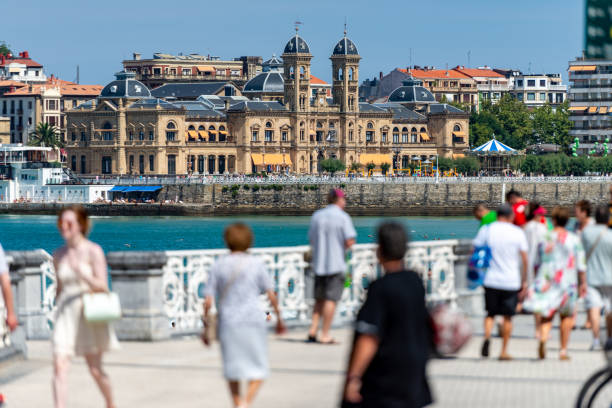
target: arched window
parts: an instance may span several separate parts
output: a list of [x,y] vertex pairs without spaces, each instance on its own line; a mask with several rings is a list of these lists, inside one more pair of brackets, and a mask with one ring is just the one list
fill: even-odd
[[220,125],[219,127],[219,131],[224,131],[226,130],[225,127],[226,126]]
[[353,80],[354,78],[354,70],[351,66],[351,68],[349,68],[348,74],[348,78],[349,80]]
[[271,128],[272,126],[271,122],[266,122],[266,126],[267,128]]
[[112,130],[111,132],[112,126],[110,122],[105,122],[103,125],[103,129],[102,136],[103,140],[112,140],[113,138]]
[[372,122],[368,122],[367,124],[367,128],[369,129],[373,129],[374,127],[373,123]]
[[289,72],[289,78],[292,79],[294,78],[294,67],[292,67],[294,66],[290,67]]
[[334,122],[329,122],[329,127],[330,129],[334,129],[335,127],[335,126]]
[[393,143],[399,143],[399,129],[398,127],[394,127],[393,130]]
[[176,126],[174,122],[171,121],[167,123],[166,130],[166,139],[169,141],[175,141],[176,139]]
[[403,127],[402,130],[402,143],[408,143],[408,129],[405,127]]
[[323,127],[322,122],[318,121],[320,122],[317,122],[316,126],[317,128],[321,128]]
[[453,130],[454,132],[458,132],[461,131],[461,127],[457,124],[455,124]]
[[188,128],[188,130],[193,130],[191,131],[195,130],[195,126],[194,125],[190,125]]
[[206,126],[200,125],[198,128],[199,131],[203,131],[206,130],[205,127]]
[[305,70],[304,66],[300,66],[300,79],[304,79],[305,77]]
[[416,126],[411,129],[411,143],[416,143],[418,142],[418,138]]
[[366,143],[373,142],[375,142],[374,133],[374,129],[373,131],[374,126],[372,122],[368,122],[366,126],[367,130],[366,131]]
[[273,136],[272,123],[269,121],[268,120],[265,124],[266,130],[265,128],[264,135],[264,140],[265,142],[269,142],[273,141]]
[[304,141],[305,139],[305,130],[304,128],[305,124],[302,120],[302,122],[300,122],[300,128],[299,133],[300,141]]
[[342,68],[340,68],[338,69],[337,78],[339,80],[343,80],[343,72]]
[[426,131],[427,130],[423,127],[421,127],[420,131],[421,133],[425,133]]
[[209,125],[208,131],[209,137],[209,141],[211,142],[215,142],[217,133],[214,125]]

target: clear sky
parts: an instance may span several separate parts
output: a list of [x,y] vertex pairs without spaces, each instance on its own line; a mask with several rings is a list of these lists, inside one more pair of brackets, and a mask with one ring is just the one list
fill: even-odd
[[67,80],[76,80],[76,65],[80,65],[81,83],[105,84],[114,78],[113,73],[120,70],[122,60],[131,58],[133,52],[140,52],[145,59],[155,52],[208,54],[228,58],[258,54],[266,59],[273,54],[280,55],[287,41],[294,33],[294,20],[303,21],[300,35],[308,42],[313,58],[313,74],[327,81],[331,78],[330,54],[334,45],[342,36],[345,17],[348,22],[348,35],[355,43],[362,58],[360,80],[388,72],[396,67],[405,67],[411,64],[435,66],[441,68],[468,64],[468,50],[472,67],[486,65],[503,68],[514,68],[533,73],[562,73],[566,79],[567,62],[580,54],[582,48],[584,0],[403,0],[399,1],[333,0],[182,0],[178,1],[142,0],[36,0],[2,2],[2,22],[0,26],[0,41],[6,41],[16,53],[27,49],[33,58],[45,66],[46,72]]

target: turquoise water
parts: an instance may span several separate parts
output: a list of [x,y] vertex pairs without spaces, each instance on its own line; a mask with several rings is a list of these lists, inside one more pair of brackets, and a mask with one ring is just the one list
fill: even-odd
[[[223,247],[222,232],[228,224],[238,221],[244,222],[251,226],[255,235],[254,246],[259,247],[306,245],[309,217],[248,216],[244,217],[93,217],[90,238],[101,245],[105,251],[132,250],[163,250],[208,249]],[[472,238],[477,231],[477,221],[472,218],[460,217],[354,217],[353,221],[357,230],[359,243],[370,243],[375,241],[376,226],[383,220],[394,219],[405,224],[413,240]],[[62,244],[61,238],[57,230],[55,216],[5,215],[0,217],[0,241],[6,250],[29,250],[41,248],[51,252]]]

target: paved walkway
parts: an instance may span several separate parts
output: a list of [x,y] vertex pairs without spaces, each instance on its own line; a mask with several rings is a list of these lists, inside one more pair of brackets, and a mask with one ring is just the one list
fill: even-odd
[[[588,351],[590,337],[586,331],[574,331],[570,345],[571,362],[561,362],[557,359],[558,347],[558,332],[554,332],[549,347],[549,359],[543,362],[535,360],[536,343],[531,337],[531,319],[519,316],[510,350],[516,361],[502,363],[492,358],[484,362],[478,356],[481,340],[479,333],[480,321],[474,321],[476,334],[473,339],[457,358],[432,361],[429,371],[438,407],[571,407],[581,385],[588,375],[604,364],[602,354]],[[229,407],[229,397],[222,377],[218,346],[206,350],[196,337],[157,343],[122,343],[122,350],[108,355],[106,365],[113,382],[119,407],[156,408]],[[320,408],[335,407],[338,400],[351,334],[348,329],[339,329],[334,333],[343,344],[336,346],[311,345],[303,343],[304,332],[295,330],[282,339],[271,337],[271,360],[272,374],[262,390],[253,408]],[[10,407],[51,407],[51,365],[48,342],[29,342],[29,360],[0,367],[0,392],[4,394]],[[103,407],[102,402],[82,360],[76,360],[70,376],[70,408]],[[499,339],[493,339],[491,352],[497,353],[500,345]]]

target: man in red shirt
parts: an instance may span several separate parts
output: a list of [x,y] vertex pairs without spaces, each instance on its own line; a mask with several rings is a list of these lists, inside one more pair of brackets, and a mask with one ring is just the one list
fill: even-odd
[[511,205],[514,213],[514,224],[520,227],[527,223],[526,215],[526,211],[529,204],[527,200],[523,199],[520,193],[512,188],[506,195],[506,199],[507,203]]

